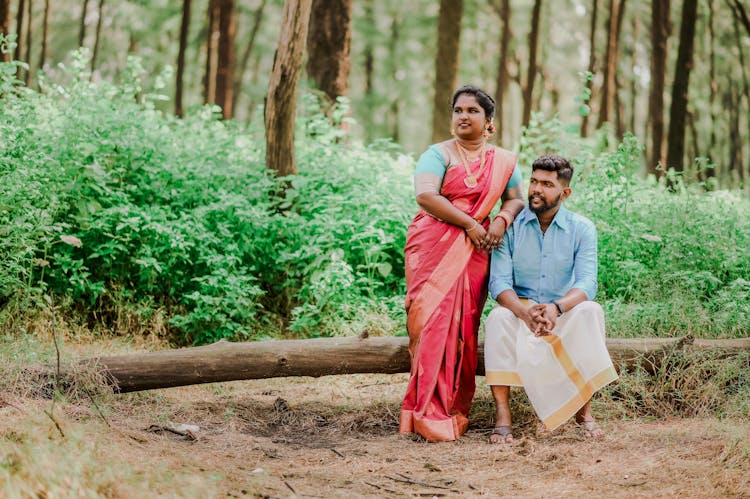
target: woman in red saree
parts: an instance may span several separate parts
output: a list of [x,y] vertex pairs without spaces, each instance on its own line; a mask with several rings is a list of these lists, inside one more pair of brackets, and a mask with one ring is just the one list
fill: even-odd
[[[486,300],[489,268],[489,252],[500,244],[505,230],[523,206],[521,179],[516,169],[517,155],[488,144],[486,138],[493,132],[494,100],[478,87],[466,86],[458,89],[453,96],[452,121],[453,139],[431,146],[418,160],[415,176],[416,201],[421,208],[409,227],[405,249],[407,328],[410,338],[411,374],[400,416],[400,433],[419,433],[429,441],[453,441],[467,430],[469,412],[475,389],[475,377],[478,355],[477,338],[481,315]],[[499,214],[490,222],[489,214],[501,197],[503,201]]]

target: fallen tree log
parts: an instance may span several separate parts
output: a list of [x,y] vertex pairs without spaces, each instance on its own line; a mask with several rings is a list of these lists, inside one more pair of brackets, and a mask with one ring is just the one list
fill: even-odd
[[[317,377],[327,375],[365,373],[400,373],[409,371],[408,337],[345,337],[301,340],[281,340],[235,343],[224,341],[205,346],[153,352],[101,357],[79,361],[82,366],[99,370],[105,374],[119,393],[215,382],[293,376],[306,376]],[[660,361],[676,349],[709,349],[727,356],[750,350],[750,338],[717,340],[695,340],[691,337],[679,338],[643,338],[631,339],[607,338],[607,346],[618,369],[627,369],[640,365],[651,371],[658,369]],[[480,345],[478,375],[484,375],[483,345]]]

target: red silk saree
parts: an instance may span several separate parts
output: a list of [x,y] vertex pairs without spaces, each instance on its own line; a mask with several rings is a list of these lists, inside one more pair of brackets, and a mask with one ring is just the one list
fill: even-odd
[[[462,227],[442,222],[420,209],[408,228],[405,255],[407,326],[410,339],[411,375],[400,413],[400,433],[419,433],[430,442],[456,440],[468,427],[468,416],[475,389],[475,379],[478,356],[478,332],[481,315],[486,300],[489,269],[489,251],[476,249]],[[437,145],[447,166],[440,193],[454,205],[488,228],[489,222],[487,218],[504,191],[516,163],[516,154],[491,146],[486,153],[486,167],[477,180],[479,184],[471,189],[464,184],[465,172],[453,139]]]

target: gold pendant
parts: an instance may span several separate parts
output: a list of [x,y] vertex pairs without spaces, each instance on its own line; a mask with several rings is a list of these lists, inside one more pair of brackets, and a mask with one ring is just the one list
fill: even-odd
[[464,182],[467,187],[469,188],[473,188],[477,186],[477,180],[475,176],[471,175],[464,177]]

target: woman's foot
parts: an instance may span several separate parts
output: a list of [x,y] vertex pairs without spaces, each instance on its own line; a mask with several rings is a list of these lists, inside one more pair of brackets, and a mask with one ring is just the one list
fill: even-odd
[[512,427],[508,425],[501,425],[494,428],[489,440],[491,444],[509,444],[513,443],[514,439],[512,432]]

